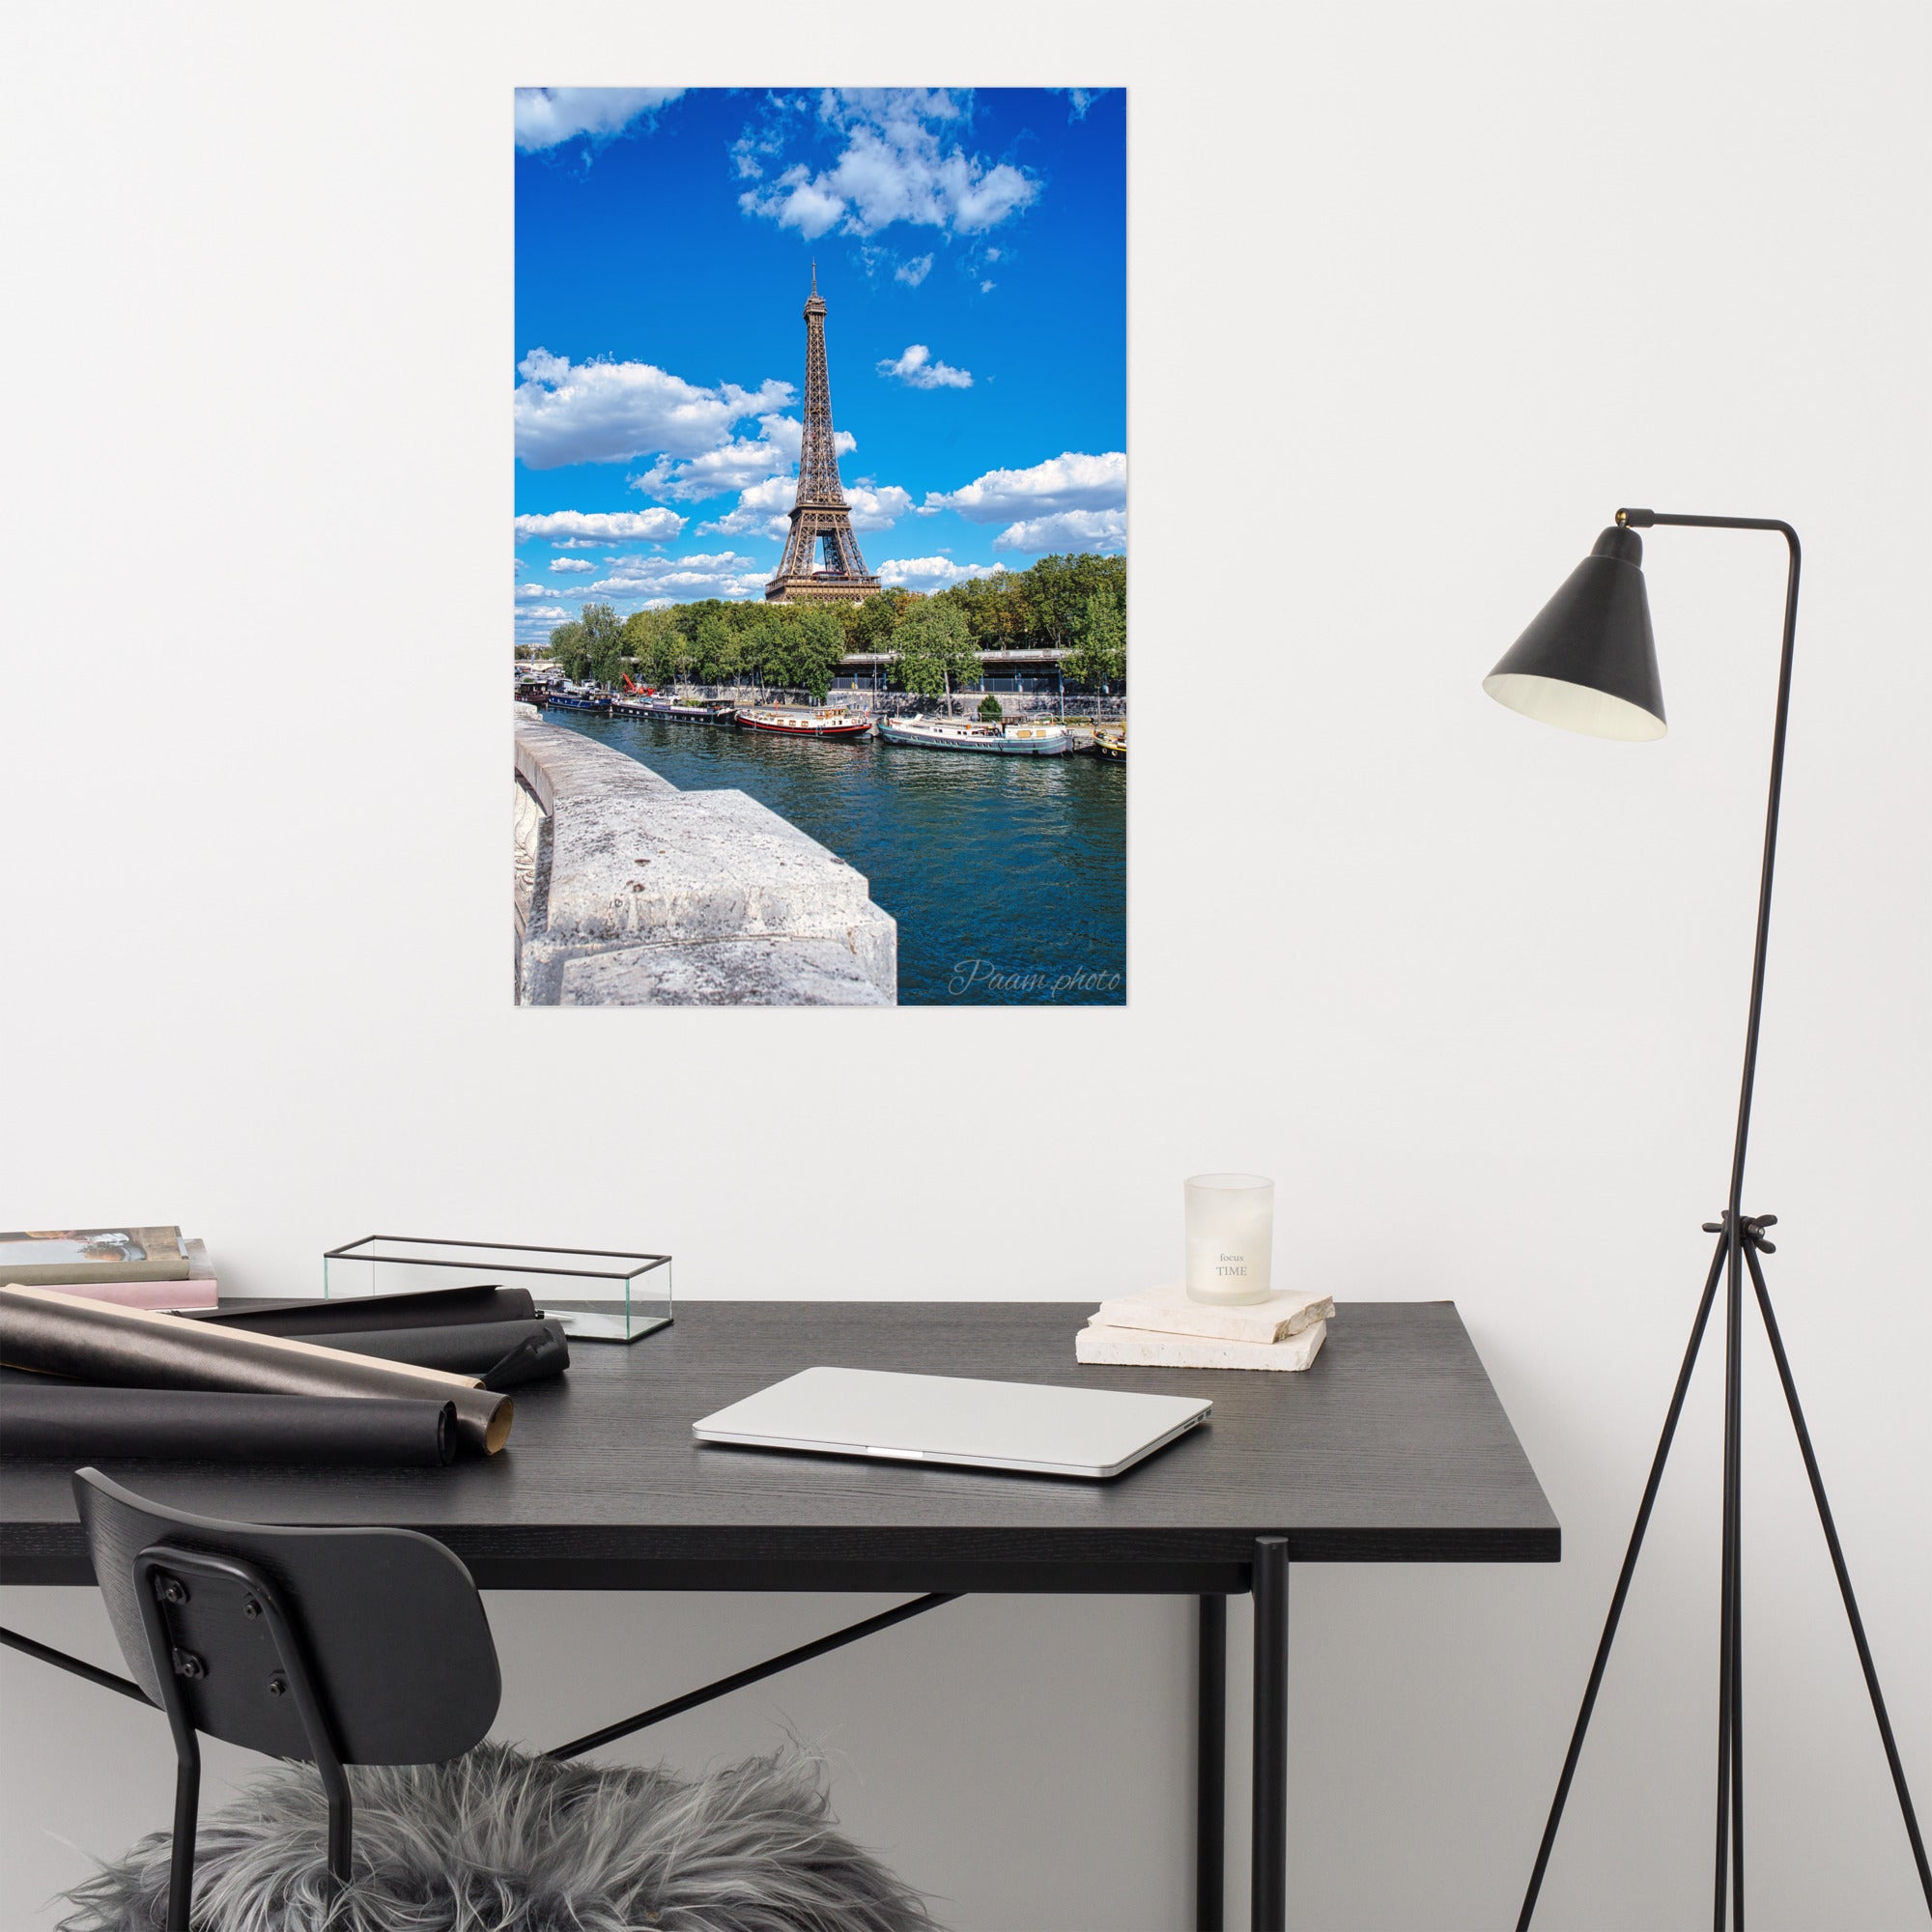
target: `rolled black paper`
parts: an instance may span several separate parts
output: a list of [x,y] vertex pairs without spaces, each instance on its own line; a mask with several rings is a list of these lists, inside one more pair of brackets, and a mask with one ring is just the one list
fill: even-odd
[[189,1319],[252,1332],[319,1339],[327,1335],[537,1319],[529,1291],[485,1284],[449,1289],[334,1298],[231,1302],[213,1310],[191,1312]]
[[311,1465],[436,1466],[452,1462],[456,1445],[454,1406],[430,1400],[366,1399],[85,1386],[51,1380],[38,1387],[10,1377],[0,1387],[0,1456],[58,1460],[75,1467],[95,1459],[138,1459]]
[[535,1336],[528,1336],[514,1347],[479,1378],[481,1387],[495,1391],[505,1391],[561,1372],[546,1365],[546,1342]]
[[459,1443],[474,1453],[495,1453],[508,1437],[515,1411],[511,1397],[480,1388],[473,1378],[357,1355],[298,1338],[263,1335],[190,1321],[172,1314],[109,1306],[46,1289],[0,1284],[0,1363],[91,1382],[128,1387],[448,1402],[455,1407]]
[[314,1334],[304,1338],[325,1347],[457,1374],[483,1377],[514,1353],[520,1355],[514,1380],[493,1380],[491,1387],[503,1388],[559,1374],[569,1365],[569,1350],[561,1323],[554,1319],[451,1324],[438,1327],[383,1329],[370,1332]]

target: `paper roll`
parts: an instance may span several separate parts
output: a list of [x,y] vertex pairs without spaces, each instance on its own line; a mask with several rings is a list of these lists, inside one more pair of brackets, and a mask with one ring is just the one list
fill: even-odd
[[528,1289],[477,1285],[451,1289],[316,1299],[234,1301],[194,1319],[216,1325],[306,1339],[329,1334],[537,1319],[537,1312]]
[[515,1408],[507,1396],[482,1389],[473,1378],[368,1357],[294,1339],[221,1327],[168,1314],[105,1306],[50,1290],[12,1285],[0,1287],[0,1364],[111,1385],[268,1394],[436,1400],[454,1405],[460,1443],[475,1453],[496,1453],[507,1438]]
[[449,1402],[86,1386],[63,1381],[9,1378],[0,1387],[0,1455],[61,1461],[71,1468],[98,1459],[141,1459],[328,1466],[438,1466],[451,1462],[455,1452],[455,1413]]
[[569,1347],[559,1321],[524,1321],[456,1323],[437,1327],[382,1329],[363,1333],[317,1334],[306,1338],[327,1348],[469,1376],[484,1377],[528,1344],[514,1371],[515,1380],[497,1379],[494,1386],[507,1387],[559,1374],[569,1366]]

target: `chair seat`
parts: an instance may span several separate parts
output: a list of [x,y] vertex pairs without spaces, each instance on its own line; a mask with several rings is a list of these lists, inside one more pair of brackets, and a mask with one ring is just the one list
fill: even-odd
[[[689,1781],[657,1769],[604,1769],[531,1756],[488,1743],[440,1766],[350,1768],[355,1821],[353,1885],[339,1897],[327,1872],[327,1805],[312,1766],[280,1763],[201,1825],[195,1865],[193,1932],[931,1932],[933,1922],[919,1895],[836,1827],[818,1759],[793,1747]],[[61,1932],[148,1932],[165,1919],[171,1840],[153,1833],[71,1892]]]

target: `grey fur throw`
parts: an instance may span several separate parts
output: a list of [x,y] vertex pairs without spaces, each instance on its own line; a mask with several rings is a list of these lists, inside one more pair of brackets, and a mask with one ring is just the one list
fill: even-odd
[[[193,1932],[933,1932],[923,1902],[878,1861],[837,1831],[817,1758],[790,1747],[687,1783],[662,1769],[599,1769],[525,1755],[504,1746],[487,1745],[442,1766],[351,1769],[355,1831],[354,1883],[334,1899],[326,1870],[327,1804],[312,1766],[281,1764],[199,1828]],[[154,1833],[66,1896],[75,1908],[59,1932],[156,1932],[165,1921],[170,1836]]]

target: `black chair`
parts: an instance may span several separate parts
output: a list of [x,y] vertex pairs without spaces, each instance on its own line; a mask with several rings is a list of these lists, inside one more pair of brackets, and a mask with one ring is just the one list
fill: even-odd
[[344,1765],[426,1765],[460,1756],[485,1738],[502,1694],[498,1663],[483,1605],[465,1565],[434,1539],[402,1529],[279,1528],[201,1518],[143,1499],[87,1467],[73,1477],[77,1505],[100,1589],[124,1657],[140,1687],[168,1716],[179,1759],[167,1918],[168,1932],[188,1932],[199,1795],[199,1732],[267,1754],[316,1764],[328,1801],[327,1868],[338,1885],[351,1877],[354,1817]]

